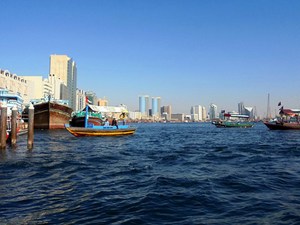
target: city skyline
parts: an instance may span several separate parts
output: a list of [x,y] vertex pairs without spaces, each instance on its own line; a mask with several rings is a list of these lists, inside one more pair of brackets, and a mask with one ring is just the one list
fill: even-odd
[[227,111],[237,110],[239,101],[248,106],[255,107],[258,115],[265,116],[267,112],[268,92],[270,96],[270,110],[273,115],[279,101],[287,108],[300,108],[300,100],[298,84],[300,80],[300,47],[298,42],[300,35],[300,2],[296,1],[174,1],[153,2],[135,1],[86,1],[76,1],[71,7],[68,0],[39,3],[35,1],[11,1],[5,0],[0,2],[3,13],[0,26],[8,35],[2,35],[0,45],[3,52],[0,56],[1,67],[21,76],[40,75],[49,76],[49,56],[55,54],[68,55],[76,61],[78,78],[77,88],[93,91],[99,96],[107,96],[112,105],[124,103],[132,110],[139,109],[137,97],[145,92],[150,96],[162,96],[162,105],[171,105],[174,113],[188,113],[192,105],[202,105],[208,108],[212,103]]

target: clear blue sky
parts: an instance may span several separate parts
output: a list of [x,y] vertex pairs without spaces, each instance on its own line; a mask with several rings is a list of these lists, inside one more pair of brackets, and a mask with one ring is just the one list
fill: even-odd
[[18,75],[42,75],[47,78],[49,70],[49,54],[65,54],[76,60],[78,71],[78,88],[93,91],[100,97],[106,96],[112,106],[120,103],[127,104],[130,110],[138,109],[138,95],[145,94],[152,96],[161,96],[163,105],[172,105],[174,113],[188,113],[191,106],[200,104],[208,108],[210,103],[216,104],[218,109],[237,110],[238,102],[243,101],[246,106],[256,106],[258,112],[261,116],[267,112],[267,93],[271,94],[271,108],[273,112],[280,100],[285,107],[300,108],[300,1],[296,0],[150,0],[48,0],[1,0],[0,68],[6,69]]

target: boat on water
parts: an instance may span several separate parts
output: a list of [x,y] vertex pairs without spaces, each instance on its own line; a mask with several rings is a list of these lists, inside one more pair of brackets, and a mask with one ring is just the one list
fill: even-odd
[[14,107],[17,109],[17,134],[18,136],[24,134],[26,134],[28,130],[23,120],[22,119],[23,99],[19,93],[14,93],[9,91],[9,90],[1,88],[0,91],[0,106],[5,105],[6,105],[7,109],[7,120],[6,139],[9,143],[10,139],[11,131],[11,123],[12,111]]
[[103,117],[101,112],[98,108],[98,106],[91,105],[87,105],[88,109],[86,111],[86,108],[82,110],[72,112],[70,122],[70,126],[75,127],[85,127],[86,113],[88,113],[88,123],[98,126],[101,126],[104,122],[105,118]]
[[123,120],[124,120],[128,112],[127,108],[123,105],[119,106],[99,106],[88,104],[85,108],[79,111],[76,111],[72,113],[70,121],[70,126],[73,127],[85,127],[86,119],[86,115],[88,118],[87,124],[92,124],[96,126],[100,126],[104,124],[106,120],[106,118],[117,118]]
[[[37,100],[33,100],[31,101],[34,107],[34,128],[37,129],[64,129],[64,124],[69,123],[70,117],[71,119],[71,114],[73,110],[68,105],[68,101],[66,100],[57,100],[51,99],[49,98],[48,100],[44,99]],[[25,108],[24,112],[25,113],[23,114],[28,116],[28,108]]]
[[131,127],[128,125],[118,125],[118,129],[116,126],[96,126],[92,124],[87,127],[72,127],[68,124],[65,124],[65,126],[66,130],[70,132],[73,135],[77,137],[88,136],[112,136],[129,135],[134,134],[137,128]]
[[264,122],[265,125],[271,130],[300,130],[300,117],[299,119],[300,113],[300,109],[285,109],[282,107],[281,106],[279,113],[280,116],[277,118],[273,120]]
[[229,113],[225,113],[224,116],[225,119],[223,120],[217,120],[212,122],[216,127],[221,128],[250,128],[254,126],[254,124],[253,123],[249,121],[249,117],[248,115],[234,114]]
[[9,90],[0,88],[0,107],[2,104],[6,104],[7,108],[7,115],[10,116],[11,116],[13,106],[14,107],[16,107],[19,114],[20,115],[22,114],[23,104],[23,99],[19,93],[14,93],[9,91]]
[[[74,120],[74,115],[69,124],[65,124],[66,130],[76,137],[89,136],[111,136],[130,135],[135,133],[136,128],[125,124],[125,112],[120,109],[114,108],[110,108],[111,112],[106,106],[104,113],[104,108],[99,107],[97,112],[99,112],[101,116],[97,117],[99,120],[96,125],[94,122],[97,120],[90,120],[89,116],[91,115],[92,119],[96,116],[90,113],[91,108],[94,108],[94,113],[96,108],[90,105],[86,105],[85,113],[79,114],[82,116],[77,116],[76,120]],[[119,118],[122,118],[122,124],[119,126],[116,118],[117,112],[120,113]],[[106,117],[113,115],[113,122],[111,125]],[[104,125],[103,122],[105,121],[107,122]],[[83,124],[81,121],[84,119]],[[99,126],[98,123],[102,123]],[[101,109],[102,111],[103,114],[101,114]]]

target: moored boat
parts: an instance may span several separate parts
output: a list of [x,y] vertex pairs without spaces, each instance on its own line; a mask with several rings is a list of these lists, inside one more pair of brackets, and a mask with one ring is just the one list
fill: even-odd
[[[42,101],[34,104],[34,128],[37,129],[64,129],[64,124],[69,123],[70,117],[71,119],[72,108],[70,108],[66,102],[67,101],[59,100],[50,100],[48,101]],[[28,113],[28,108],[26,108],[24,112],[24,114]]]
[[7,109],[7,114],[6,135],[6,141],[10,143],[11,133],[11,127],[12,127],[11,123],[12,117],[12,113],[13,109],[17,109],[17,114],[16,123],[17,121],[16,127],[16,131],[18,136],[22,134],[27,133],[27,129],[25,124],[22,118],[23,100],[22,96],[18,93],[10,92],[10,91],[6,89],[0,88],[0,106],[6,105]]

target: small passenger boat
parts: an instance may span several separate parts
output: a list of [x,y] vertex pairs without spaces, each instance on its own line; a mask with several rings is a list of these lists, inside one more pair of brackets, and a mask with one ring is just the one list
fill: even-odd
[[[129,135],[134,134],[136,130],[137,129],[126,124],[125,123],[125,119],[123,116],[123,121],[122,125],[118,125],[115,118],[114,119],[114,124],[110,125],[107,119],[107,124],[99,125],[97,125],[93,123],[89,120],[89,110],[90,106],[86,106],[86,112],[84,115],[84,126],[81,126],[83,125],[78,123],[77,122],[78,126],[72,126],[72,123],[68,124],[65,124],[65,126],[66,130],[76,137],[87,136],[112,136]],[[123,112],[122,115],[126,115]]]
[[67,124],[65,124],[65,128],[73,135],[77,137],[86,136],[112,136],[129,135],[134,134],[136,130],[136,128],[128,126],[129,125],[118,125],[118,129],[116,126],[94,126],[92,123],[90,126],[86,127],[72,127]]
[[249,128],[253,127],[254,124],[253,123],[249,121],[249,117],[248,115],[244,115],[236,114],[225,113],[224,116],[225,120],[223,120],[213,121],[213,123],[216,127],[221,128]]

